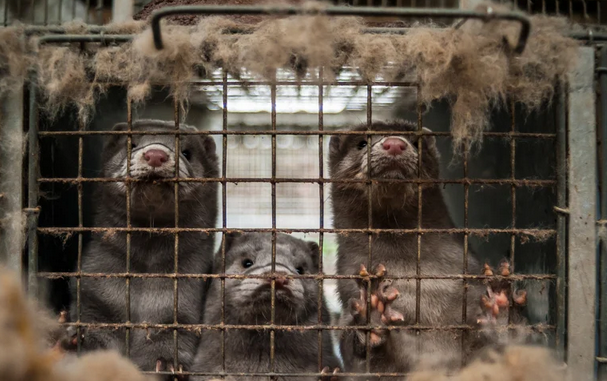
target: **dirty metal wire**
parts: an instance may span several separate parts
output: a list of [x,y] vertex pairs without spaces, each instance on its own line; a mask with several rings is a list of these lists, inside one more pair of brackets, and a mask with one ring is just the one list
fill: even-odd
[[[276,249],[276,242],[277,238],[276,227],[276,184],[275,180],[276,176],[276,135],[272,135],[271,146],[271,174],[272,178],[271,185],[271,212],[272,234],[272,247],[271,274],[274,276],[271,281],[271,324],[275,324],[276,287],[275,281]],[[272,131],[277,131],[276,120],[276,93],[277,89],[274,83],[271,87],[271,125]],[[275,372],[275,330],[270,330],[270,371]]]
[[[372,105],[372,89],[371,85],[367,85],[367,131],[371,131],[372,121],[372,116],[373,110]],[[372,211],[373,187],[369,182],[367,185],[368,205],[367,209],[368,229],[372,228],[373,215]],[[372,289],[370,279],[366,283],[366,299],[366,324],[370,325],[371,307],[371,293]],[[365,360],[366,372],[370,372],[371,349],[370,348],[370,331],[365,331],[366,340],[365,344],[366,356]],[[368,233],[368,246],[367,269],[373,273],[372,262],[373,255],[372,250],[373,236]],[[367,144],[366,149],[367,168],[371,168],[371,144]],[[370,181],[370,171],[367,171],[365,178]],[[367,141],[371,141],[371,134],[366,136]]]
[[[334,180],[327,178],[274,178],[241,178],[224,177],[220,178],[173,178],[155,179],[153,183],[171,183],[175,182],[192,183],[300,183],[310,183],[329,184],[333,183],[342,184],[379,184],[383,183],[396,184],[400,183],[425,184],[458,184],[469,185],[473,184],[490,185],[510,185],[518,187],[549,187],[557,184],[557,180],[538,180],[516,179],[473,179],[465,178],[457,180],[437,179],[396,179],[392,180],[380,179],[346,179]],[[94,183],[117,182],[131,183],[146,182],[146,180],[129,178],[93,178],[42,178],[38,179],[38,183]]]
[[[174,221],[175,227],[179,227],[179,182],[174,182]],[[174,324],[178,324],[178,301],[178,279],[174,279],[173,286],[173,316]],[[179,233],[174,233],[174,272],[175,274],[179,273]],[[180,145],[180,137],[176,134],[174,140],[175,154],[175,168],[174,168],[176,175],[180,172],[179,168],[180,158],[179,152],[181,152]],[[178,330],[174,328],[173,333],[174,355],[174,365],[176,369],[180,363],[178,351],[178,344],[179,340],[178,335]],[[174,111],[175,131],[179,131],[180,127],[179,117],[180,119],[180,108],[178,100],[174,100]]]
[[[258,129],[252,130],[234,130],[224,132],[220,130],[182,131],[105,131],[39,131],[40,137],[64,136],[117,135],[144,135],[148,136],[161,135],[250,135],[268,135],[272,136],[285,135],[295,135],[314,136],[318,135],[327,136],[344,136],[353,135],[374,136],[391,134],[395,131],[336,131],[314,130],[279,131]],[[500,137],[505,139],[522,138],[556,139],[558,134],[550,133],[532,133],[510,132],[494,132],[488,131],[483,133],[483,137]],[[437,136],[450,137],[452,133],[448,132],[433,131],[431,132],[409,131],[399,131],[399,134],[406,136]],[[297,85],[300,83],[294,82],[288,82],[288,85]],[[343,81],[332,85],[344,85]],[[238,85],[242,85],[246,82],[238,82]],[[331,85],[328,81],[325,85]]]
[[[318,130],[321,131],[324,129],[323,97],[324,93],[324,88],[321,79],[318,86]],[[324,292],[324,282],[321,278],[318,282],[318,296],[317,303],[318,325],[322,324]],[[319,228],[324,229],[324,184],[319,183]],[[318,173],[320,178],[324,178],[324,154],[323,135],[318,135],[319,165],[319,169]],[[323,250],[324,237],[323,233],[319,233],[319,245],[318,260],[319,266],[318,273],[320,276],[324,275]],[[318,353],[318,370],[320,371],[324,368],[322,363],[323,355],[323,330],[318,332],[317,345],[319,350]],[[323,78],[323,69],[319,68],[319,78]]]
[[569,37],[580,40],[587,41],[590,43],[607,41],[607,33],[595,32],[593,30],[589,29],[587,31],[583,32],[578,32],[570,33]]
[[[511,179],[516,179],[516,139],[510,139],[510,165]],[[517,188],[513,183],[511,186],[511,226],[516,228],[516,192]],[[511,265],[515,265],[515,254],[517,234],[511,234],[510,239],[510,256],[509,260]],[[515,101],[510,101],[511,121],[511,132],[516,132],[516,114]],[[512,323],[513,309],[508,309],[508,323]]]
[[[420,325],[421,309],[421,279],[419,278],[421,275],[421,269],[420,265],[421,259],[421,241],[422,235],[418,233],[417,236],[416,271],[416,306],[415,319],[416,325]],[[417,131],[421,132],[423,128],[423,116],[422,112],[423,108],[423,104],[421,98],[421,90],[418,86],[417,93]],[[423,190],[421,183],[417,183],[418,208],[417,225],[420,229],[422,225]],[[421,178],[422,168],[422,162],[423,148],[422,139],[420,138],[417,142],[418,149],[417,178]],[[416,349],[419,354],[421,350],[421,340],[416,340]],[[419,338],[421,331],[417,330],[416,334]]]
[[[227,146],[228,114],[228,87],[227,82],[228,74],[226,70],[223,70],[223,103],[222,126],[222,130],[224,133],[222,137],[222,177],[227,178]],[[222,227],[227,229],[227,181],[221,182],[222,194]],[[225,309],[226,305],[225,300],[225,278],[221,278],[221,325],[225,324]],[[222,261],[221,270],[222,275],[226,273],[225,257],[226,255],[226,245],[225,232],[222,236],[221,249],[221,257]],[[221,334],[222,345],[221,349],[222,357],[222,371],[226,372],[226,359],[225,352],[226,348],[225,339],[225,331],[222,329]]]
[[45,35],[38,38],[38,44],[40,45],[48,43],[67,43],[72,42],[87,43],[85,42],[95,43],[99,42],[106,43],[122,43],[131,41],[133,39],[133,35],[123,34],[101,34],[97,35],[93,34],[89,35],[73,35]]
[[208,15],[228,15],[232,14],[247,15],[260,15],[271,14],[276,15],[321,14],[332,16],[403,17],[422,17],[460,19],[477,19],[485,21],[494,20],[502,20],[515,21],[521,23],[521,29],[518,41],[514,49],[515,53],[519,54],[523,52],[529,36],[531,24],[529,19],[521,13],[510,12],[504,13],[489,11],[485,13],[459,10],[437,9],[391,8],[331,6],[325,8],[319,12],[296,6],[249,6],[245,5],[233,6],[224,6],[208,5],[206,6],[175,6],[159,9],[152,14],[150,21],[155,45],[158,50],[163,49],[163,44],[160,21],[166,17],[174,15],[193,15],[197,14]]
[[[39,272],[37,277],[56,279],[70,277],[93,278],[152,278],[187,279],[191,278],[206,279],[276,279],[276,276],[270,275],[262,275],[216,274],[191,274],[169,273],[98,273],[76,272]],[[423,279],[449,279],[458,280],[462,279],[475,280],[509,280],[516,281],[529,279],[540,280],[545,280],[556,279],[556,275],[544,274],[529,274],[511,275],[508,277],[465,274],[443,275],[413,275],[393,276],[388,274],[383,277],[385,279],[402,280]],[[310,274],[298,275],[280,275],[287,279],[313,279],[317,280],[332,279],[360,279],[364,280],[377,279],[377,276],[345,275]]]
[[[607,218],[607,130],[607,47],[603,46],[600,53],[600,66],[597,70],[599,78],[600,94],[600,125],[599,140],[601,148],[599,160],[600,188],[600,213],[599,218],[603,219]],[[599,338],[599,351],[597,360],[599,363],[599,377],[607,377],[607,367],[604,362],[598,359],[607,357],[607,250],[607,239],[601,236],[600,245],[600,288],[599,301],[600,305],[599,316],[600,327]]]
[[[73,323],[64,323],[65,326],[113,330],[122,328],[141,329],[152,329],[169,330],[180,329],[192,331],[213,330],[239,330],[272,331],[276,330],[291,331],[314,331],[319,330],[346,331],[363,330],[367,331],[378,329],[393,331],[474,331],[480,329],[476,326],[463,324],[461,325],[445,325],[441,326],[429,325],[420,325],[416,324],[392,326],[388,325],[375,326],[375,325],[350,326],[338,325],[340,326],[324,325],[289,325],[267,324],[248,325],[236,324],[164,324],[142,323]],[[553,325],[538,324],[526,326],[526,328],[541,332],[547,331],[556,329]],[[500,326],[495,328],[496,332],[514,329],[520,329],[520,325],[514,324]]]
[[[562,213],[557,213],[556,222],[556,272],[557,276],[556,281],[556,319],[557,325],[556,346],[559,353],[559,357],[564,360],[565,356],[566,320],[566,286],[567,262],[566,258],[567,248],[567,216]],[[557,183],[557,207],[564,211],[567,207],[567,135],[566,96],[564,86],[560,86],[557,92],[557,96],[555,113],[557,133],[556,151],[557,159],[556,163]]]
[[[176,375],[206,376],[213,377],[261,377],[273,379],[282,378],[287,379],[301,377],[316,377],[320,378],[327,377],[327,374],[320,373],[294,373],[272,372],[254,372],[232,373],[204,372],[191,372],[181,371],[176,373],[168,372],[141,372],[142,374],[155,375],[169,375],[167,376]],[[340,373],[333,375],[332,373],[330,377],[336,377],[340,378],[357,376],[356,377],[405,377],[409,375],[409,373]]]
[[[469,228],[469,184],[464,184],[464,228]],[[468,285],[467,279],[463,279],[462,317],[462,324],[465,324],[467,320],[467,312]],[[462,274],[467,275],[468,273],[469,251],[469,234],[464,234],[464,253]],[[461,338],[462,362],[463,366],[466,362],[468,357],[464,349],[467,337],[467,332],[462,332]],[[467,151],[464,153],[463,166],[463,174],[464,178],[467,178],[469,174],[469,155]]]
[[[51,33],[62,35],[69,35],[69,37],[63,39],[59,39],[54,42],[87,42],[78,39],[84,35],[69,34],[70,31],[61,26],[28,26],[24,28],[24,33],[27,35],[35,35]],[[410,32],[413,28],[397,27],[367,27],[361,28],[361,32],[367,34],[393,34],[404,35]],[[112,37],[112,33],[108,35],[104,33],[111,32],[111,30],[106,27],[102,26],[87,25],[86,30],[86,34],[101,35]],[[253,32],[254,28],[253,26],[238,26],[240,27],[226,28],[224,32],[226,34],[249,34]],[[134,35],[127,34],[120,40],[115,42],[127,42],[133,39]]]
[[[78,201],[78,225],[81,229],[83,226],[83,183],[77,183]],[[78,138],[78,177],[82,177],[84,145],[83,138],[82,136]],[[77,322],[81,322],[81,278],[76,278],[76,288],[77,292],[76,299]],[[77,262],[77,268],[80,273],[82,269],[83,233],[78,233]],[[81,120],[78,124],[78,130],[81,131],[85,129],[85,123]],[[76,342],[77,348],[77,353],[80,353],[81,347],[80,339]],[[81,337],[82,333],[81,328],[77,326],[77,337]],[[127,321],[130,321],[128,312],[127,310]],[[127,259],[128,257],[128,242],[127,244]],[[130,279],[127,278],[126,282],[129,283]],[[127,345],[127,357],[128,355],[128,343]],[[127,288],[127,296],[128,294],[128,286]],[[131,234],[128,232],[127,236]]]
[[39,149],[38,126],[38,105],[36,79],[36,74],[32,72],[30,76],[29,97],[29,128],[28,135],[29,145],[28,178],[28,206],[27,210],[28,238],[28,292],[30,296],[38,297],[38,284],[36,275],[38,271],[38,238],[36,230],[40,210],[38,206],[39,190],[39,185],[37,181],[39,170],[39,157],[40,153]]
[[443,229],[437,228],[385,229],[372,228],[360,229],[338,229],[330,228],[318,229],[264,228],[174,228],[167,227],[165,228],[123,227],[39,227],[37,231],[42,234],[55,235],[70,234],[82,232],[103,233],[111,234],[121,232],[142,232],[156,234],[168,234],[191,232],[213,233],[218,232],[231,233],[235,232],[288,233],[300,232],[301,233],[331,233],[344,234],[355,233],[378,234],[382,233],[403,234],[425,234],[429,233],[452,234],[472,234],[482,236],[490,234],[518,234],[541,238],[549,237],[555,234],[557,230],[551,229],[498,228],[455,228]]
[[[125,294],[125,304],[127,321],[131,321],[131,310],[130,306],[131,298],[131,278],[126,278],[125,281],[126,290]],[[132,227],[131,222],[131,201],[132,185],[127,183],[126,201],[127,227]],[[127,275],[130,271],[131,261],[131,242],[132,236],[130,232],[127,232],[126,237],[126,269]],[[131,179],[132,136],[129,134],[126,142],[127,146],[127,178]],[[127,98],[127,131],[132,131],[132,102]],[[128,329],[125,330],[125,350],[127,358],[130,354],[130,339],[131,331]]]

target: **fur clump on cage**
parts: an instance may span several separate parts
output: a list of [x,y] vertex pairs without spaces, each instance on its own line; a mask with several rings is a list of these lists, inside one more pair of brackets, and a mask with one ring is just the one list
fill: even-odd
[[[419,83],[421,101],[429,106],[435,100],[448,99],[452,106],[452,128],[455,150],[467,149],[482,139],[482,132],[489,127],[489,114],[493,108],[505,105],[506,99],[514,100],[531,112],[552,99],[556,86],[565,81],[567,73],[575,62],[577,42],[567,37],[568,25],[565,19],[543,16],[530,16],[531,32],[525,50],[519,56],[511,48],[519,38],[520,24],[513,21],[490,20],[486,22],[469,20],[460,27],[440,28],[432,23],[416,24],[405,35],[364,33],[364,20],[351,17],[330,18],[323,14],[318,3],[307,3],[305,7],[319,12],[285,18],[270,17],[254,25],[241,23],[228,17],[208,17],[193,27],[163,23],[162,34],[166,45],[160,51],[154,47],[151,30],[144,28],[145,23],[130,23],[123,28],[117,25],[107,30],[108,34],[123,32],[137,33],[132,42],[116,46],[89,45],[82,51],[79,45],[68,46],[44,45],[31,55],[14,39],[3,38],[0,44],[0,68],[8,67],[15,78],[23,78],[29,65],[37,69],[37,80],[45,99],[44,108],[52,115],[68,106],[76,106],[82,119],[86,121],[94,110],[96,98],[112,83],[126,86],[131,100],[135,103],[144,102],[154,85],[168,86],[176,100],[187,106],[190,81],[199,76],[205,77],[218,68],[237,78],[243,77],[243,72],[272,81],[278,69],[291,69],[300,78],[321,78],[330,83],[344,66],[356,67],[364,81],[371,82],[380,78],[387,81],[395,81],[411,78]],[[1,90],[17,85],[16,79],[3,79]],[[70,29],[74,34],[85,33],[87,29],[72,25]],[[490,4],[494,11],[509,11],[498,4]],[[8,29],[2,33],[19,34],[18,30]],[[231,33],[235,29],[243,29],[248,33]],[[21,61],[14,55],[31,57]]]
[[25,61],[26,55],[25,39],[23,37],[23,28],[19,27],[13,27],[9,28],[0,28],[0,95],[3,95],[12,90],[23,86],[23,80],[27,73],[30,62]]
[[[539,347],[519,345],[509,345],[498,348],[492,348],[486,351],[467,366],[455,374],[446,375],[447,373],[436,369],[436,367],[425,364],[420,365],[420,369],[416,370],[408,380],[413,381],[542,381],[566,381],[564,367],[557,362],[551,352],[545,348]],[[433,359],[430,363],[436,363]]]
[[27,298],[21,288],[19,277],[0,266],[0,372],[3,381],[74,381],[79,380],[108,381],[151,381],[157,378],[143,375],[131,362],[113,351],[103,351],[90,353],[80,357],[63,353],[53,345],[61,337],[62,329],[58,323],[48,312],[33,301]]

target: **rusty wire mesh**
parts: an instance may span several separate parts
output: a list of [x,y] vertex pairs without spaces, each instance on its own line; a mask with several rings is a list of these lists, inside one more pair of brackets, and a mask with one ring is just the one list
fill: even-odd
[[[337,182],[363,183],[370,187],[372,183],[399,181],[418,184],[420,208],[422,203],[422,183],[463,186],[464,192],[464,214],[462,227],[451,229],[431,229],[422,227],[420,214],[417,228],[397,230],[403,234],[416,234],[418,238],[416,275],[390,278],[397,279],[411,279],[417,282],[417,323],[408,325],[381,327],[390,330],[410,330],[416,332],[428,330],[463,331],[477,329],[464,323],[439,327],[419,325],[421,281],[428,279],[451,279],[463,281],[463,307],[465,317],[467,281],[492,278],[477,274],[470,274],[467,269],[469,238],[500,235],[509,237],[509,259],[515,264],[515,253],[521,240],[537,237],[564,240],[563,233],[555,228],[517,227],[517,191],[524,189],[556,189],[559,184],[555,175],[545,179],[519,178],[516,173],[517,159],[517,144],[518,140],[549,141],[556,152],[557,132],[521,132],[517,126],[514,107],[512,105],[509,131],[488,132],[485,136],[506,143],[509,153],[509,175],[502,178],[479,178],[470,175],[469,161],[475,159],[467,157],[461,163],[463,174],[460,178],[431,180],[418,179],[402,180],[330,180],[325,169],[325,144],[329,137],[337,134],[334,129],[325,129],[324,98],[328,86],[361,86],[366,90],[366,121],[369,125],[373,120],[373,87],[388,86],[392,88],[411,87],[412,83],[367,83],[352,81],[341,83],[306,83],[318,87],[318,129],[298,130],[282,130],[277,120],[277,90],[282,86],[302,85],[288,80],[277,83],[261,82],[257,85],[269,87],[271,100],[269,124],[264,130],[247,128],[232,129],[229,124],[230,96],[229,87],[241,84],[224,74],[220,82],[202,81],[198,84],[220,86],[222,90],[221,129],[184,133],[218,136],[221,140],[222,159],[219,178],[163,179],[157,181],[174,183],[177,202],[179,182],[210,182],[219,184],[221,188],[220,227],[204,228],[178,228],[179,202],[175,203],[175,228],[149,228],[133,227],[130,222],[130,192],[127,190],[127,228],[85,227],[83,211],[83,185],[88,183],[123,182],[129,190],[131,185],[139,180],[129,177],[112,179],[85,176],[83,171],[85,146],[84,139],[91,136],[127,134],[127,157],[130,162],[131,136],[150,132],[132,131],[133,113],[131,103],[127,104],[128,130],[115,132],[87,130],[81,122],[75,130],[41,130],[39,134],[41,141],[63,137],[77,138],[78,163],[76,176],[55,177],[44,175],[35,181],[42,186],[60,184],[77,187],[78,226],[41,226],[36,229],[41,236],[77,237],[77,271],[41,271],[36,276],[49,279],[70,278],[76,280],[79,294],[81,278],[125,278],[127,290],[127,316],[129,316],[130,280],[137,278],[163,278],[174,279],[174,292],[177,299],[177,280],[183,278],[220,279],[223,285],[226,279],[242,279],[255,276],[220,274],[183,274],[178,271],[179,232],[214,232],[251,231],[271,233],[273,237],[273,255],[275,260],[276,234],[280,232],[291,233],[317,234],[320,242],[319,261],[321,268],[318,274],[291,276],[287,278],[317,279],[322,296],[324,281],[363,278],[358,275],[326,274],[323,268],[323,243],[325,236],[352,233],[366,233],[369,237],[369,264],[371,260],[372,236],[388,230],[369,227],[365,229],[337,229],[325,226],[327,212],[325,205],[326,193],[325,185]],[[228,190],[230,184],[267,184],[270,192],[270,226],[263,228],[243,228],[228,226],[227,215],[229,199]],[[83,273],[80,268],[83,246],[83,234],[92,232],[101,233],[127,232],[127,269],[121,273]],[[131,255],[129,241],[132,232],[175,235],[175,269],[166,273],[131,273],[128,266]],[[317,184],[319,228],[292,228],[279,226],[277,188],[283,184]],[[434,276],[420,274],[422,235],[433,233],[464,235],[464,249],[461,274]],[[504,186],[509,188],[511,204],[511,223],[504,228],[471,227],[468,214],[470,191],[474,187]],[[304,326],[281,326],[272,321],[268,325],[180,324],[177,320],[177,306],[175,305],[173,323],[163,324],[130,323],[130,318],[124,323],[66,323],[79,328],[126,329],[128,339],[130,330],[156,328],[174,330],[176,336],[177,329],[195,330],[208,329],[224,331],[233,329],[294,330],[333,331],[362,329],[369,332],[374,326],[345,326],[319,324]],[[265,170],[263,177],[229,177],[228,172],[229,149],[227,140],[232,137],[263,136],[270,138],[270,168]],[[277,138],[282,136],[313,137],[316,142],[317,163],[313,165],[319,176],[306,178],[278,176],[277,163]],[[513,280],[556,280],[557,274],[516,274],[509,278]],[[265,373],[232,374],[226,369],[219,373],[185,372],[208,376],[269,376]],[[272,377],[291,376],[320,376],[321,363],[317,373],[271,373]],[[390,134],[390,131],[340,132],[344,135],[358,135]],[[541,331],[554,331],[558,325],[551,323],[534,326]],[[179,106],[174,104],[175,125],[177,129],[181,120]],[[416,111],[420,130],[423,122],[422,108],[419,104]],[[435,131],[433,135],[449,140],[449,132]],[[184,132],[154,132],[158,134],[175,134],[175,145],[179,144],[178,136]],[[404,376],[397,373],[372,373],[387,377]],[[225,242],[219,252],[225,264]],[[272,295],[272,310],[275,306],[275,295]],[[44,247],[40,247],[40,255],[45,256]],[[177,356],[177,341],[175,341],[175,356]],[[78,310],[81,302],[79,296],[77,300]],[[272,280],[274,290],[275,276]]]

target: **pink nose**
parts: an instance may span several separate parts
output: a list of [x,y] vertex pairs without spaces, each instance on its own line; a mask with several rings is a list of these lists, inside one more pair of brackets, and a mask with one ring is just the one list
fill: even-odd
[[384,141],[382,145],[384,149],[388,152],[388,154],[396,156],[397,155],[401,154],[406,148],[406,144],[403,140],[396,138],[389,138]]
[[159,167],[168,160],[168,156],[167,155],[164,151],[157,149],[150,149],[144,153],[144,157],[147,163],[152,167]]
[[[275,285],[276,289],[280,289],[286,287],[289,283],[289,279],[286,278],[281,276],[277,276],[275,280]],[[267,279],[268,283],[271,283],[271,279],[269,278]]]

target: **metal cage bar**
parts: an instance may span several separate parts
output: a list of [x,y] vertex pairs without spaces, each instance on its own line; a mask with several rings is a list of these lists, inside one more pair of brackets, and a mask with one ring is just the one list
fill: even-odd
[[[434,18],[443,17],[453,19],[478,19],[486,21],[496,19],[514,21],[521,23],[521,29],[518,41],[513,50],[518,54],[522,53],[525,48],[531,26],[529,19],[521,13],[497,13],[490,10],[486,13],[469,11],[428,8],[424,9],[404,8],[376,8],[333,6],[324,9],[321,13],[331,16],[370,16],[383,17],[387,16],[398,17],[429,17]],[[178,6],[168,7],[155,11],[150,18],[154,42],[157,49],[162,49],[163,45],[160,20],[171,15],[194,14],[212,15],[223,14],[256,15],[271,14],[291,15],[317,13],[297,6],[270,7],[250,6],[245,5],[235,6],[218,6],[208,5],[206,6]]]
[[568,293],[567,308],[568,313],[567,326],[567,358],[568,370],[572,376],[579,380],[593,380],[595,376],[596,320],[596,308],[597,250],[595,225],[597,200],[595,96],[594,87],[594,70],[595,50],[590,47],[582,47],[579,52],[577,66],[569,78],[568,111],[568,126],[574,126],[576,130],[570,130],[568,135],[569,157],[568,178],[569,190],[568,198],[569,208],[567,295]]
[[[0,222],[0,262],[6,263],[8,267],[18,273],[23,273],[22,253],[25,240],[23,226],[27,217],[22,211],[23,203],[22,196],[24,167],[20,164],[23,163],[25,138],[23,132],[24,88],[19,88],[6,94],[3,98],[1,118],[0,141],[11,143],[3,145],[0,150],[0,216],[5,222]],[[26,213],[35,212],[28,209]],[[8,166],[19,163],[18,165]]]
[[[598,74],[600,94],[600,111],[599,116],[600,127],[598,137],[600,146],[599,167],[598,165],[600,185],[600,218],[598,228],[600,232],[607,229],[607,159],[607,48],[604,44],[600,50],[600,57],[599,66],[596,70]],[[600,253],[599,278],[599,320],[600,324],[599,328],[598,369],[598,374],[600,379],[607,379],[607,274],[607,238],[604,233],[599,235]]]

